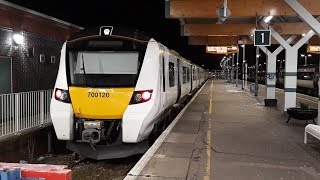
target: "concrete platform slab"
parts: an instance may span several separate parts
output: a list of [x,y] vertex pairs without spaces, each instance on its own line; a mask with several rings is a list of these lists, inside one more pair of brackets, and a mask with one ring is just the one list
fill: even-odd
[[172,133],[166,138],[165,142],[180,143],[194,143],[194,142],[196,138],[197,134],[193,134],[179,133]]
[[193,151],[194,144],[190,143],[179,143],[164,142],[161,146],[156,152],[156,154],[163,155],[169,157],[174,157],[187,158],[191,158]]
[[142,172],[143,175],[146,176],[168,178],[178,178],[185,179],[188,172],[189,160],[189,158],[166,157],[162,155],[158,155],[156,154],[150,161],[147,168],[145,168]]
[[185,112],[181,118],[181,122],[182,120],[193,121],[200,121],[202,117],[203,113],[204,112]]
[[197,134],[199,127],[200,121],[194,121],[182,120],[181,122],[180,120],[172,130],[172,132],[182,133],[191,134]]
[[201,103],[196,103],[192,106],[189,107],[189,109],[188,107],[186,111],[189,112],[203,112],[204,110],[204,105]]

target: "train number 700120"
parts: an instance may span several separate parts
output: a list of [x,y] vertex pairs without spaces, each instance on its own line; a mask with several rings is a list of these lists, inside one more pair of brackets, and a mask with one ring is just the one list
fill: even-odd
[[106,92],[88,92],[88,97],[99,98],[97,97],[105,98],[109,98],[110,96],[110,94]]

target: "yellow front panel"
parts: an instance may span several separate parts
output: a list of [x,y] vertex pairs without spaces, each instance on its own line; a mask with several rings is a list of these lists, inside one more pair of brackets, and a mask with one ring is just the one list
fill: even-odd
[[129,104],[132,95],[134,91],[134,88],[91,88],[73,87],[69,87],[69,91],[73,108],[75,113],[75,116],[79,118],[98,119],[122,119],[124,112]]

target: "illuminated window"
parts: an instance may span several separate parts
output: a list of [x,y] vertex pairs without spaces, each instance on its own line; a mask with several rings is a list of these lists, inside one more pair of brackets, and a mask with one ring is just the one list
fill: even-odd
[[191,80],[190,75],[190,68],[187,68],[187,82],[190,82],[190,78]]
[[175,85],[174,69],[174,64],[175,63],[169,62],[169,86],[172,87]]
[[55,56],[51,56],[50,60],[51,58],[51,63],[55,63],[56,61],[56,57]]
[[187,68],[185,67],[183,67],[183,83],[184,85],[187,81]]
[[45,62],[45,55],[44,54],[40,54],[40,62],[43,63]]

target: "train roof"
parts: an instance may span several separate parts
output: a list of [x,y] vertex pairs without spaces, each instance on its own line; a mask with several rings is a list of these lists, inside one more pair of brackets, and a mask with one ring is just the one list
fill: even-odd
[[89,36],[93,36],[100,35],[101,28],[106,27],[112,27],[112,35],[124,36],[127,37],[134,38],[139,40],[148,41],[151,39],[145,32],[133,27],[126,26],[120,25],[112,26],[114,25],[108,25],[104,26],[98,26],[94,27],[86,28],[72,35],[68,40],[69,41],[71,41],[80,38]]

